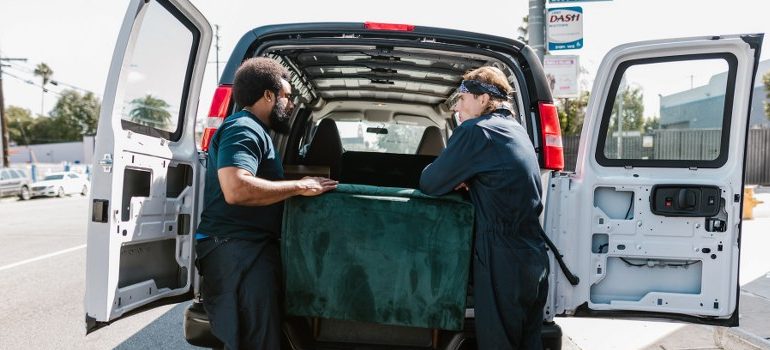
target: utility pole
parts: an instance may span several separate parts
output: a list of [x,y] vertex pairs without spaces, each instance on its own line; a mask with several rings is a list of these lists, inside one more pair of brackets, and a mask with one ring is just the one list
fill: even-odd
[[3,78],[2,67],[4,66],[2,62],[9,61],[22,61],[26,62],[28,60],[25,58],[8,58],[0,57],[0,130],[2,133],[2,161],[3,167],[8,167],[10,162],[9,161],[9,135],[8,126],[5,113],[5,108],[3,90]]
[[544,21],[545,13],[545,0],[529,0],[529,8],[528,27],[529,45],[533,48],[542,64],[545,53],[545,45],[544,41],[545,31]]
[[219,56],[220,46],[219,42],[220,38],[219,31],[219,26],[220,25],[216,24],[214,25],[215,29],[215,40],[216,62],[216,85],[220,84],[219,83],[220,70],[219,69]]

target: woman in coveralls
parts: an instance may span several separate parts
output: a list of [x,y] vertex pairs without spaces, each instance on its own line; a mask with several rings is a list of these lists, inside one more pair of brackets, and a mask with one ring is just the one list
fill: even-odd
[[459,114],[461,125],[454,130],[446,148],[435,161],[423,170],[420,181],[420,188],[425,194],[442,195],[459,188],[468,188],[475,210],[475,243],[473,265],[473,293],[478,349],[542,349],[541,332],[544,305],[547,297],[549,264],[544,241],[541,236],[542,228],[538,219],[543,207],[541,198],[540,171],[535,151],[526,131],[513,117],[508,109],[502,108],[513,90],[502,71],[492,67],[481,67],[466,74],[458,90],[459,97],[452,109]]

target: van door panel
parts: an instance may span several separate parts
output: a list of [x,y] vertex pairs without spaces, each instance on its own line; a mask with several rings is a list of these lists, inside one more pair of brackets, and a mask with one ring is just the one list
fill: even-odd
[[[573,287],[558,269],[552,269],[549,308],[558,316],[594,316],[671,319],[718,325],[737,325],[741,209],[745,146],[752,86],[762,36],[751,35],[667,40],[628,44],[612,50],[602,63],[592,93],[581,138],[575,173],[554,173],[549,182],[545,224],[546,232],[559,248],[568,266],[581,280]],[[656,114],[657,124],[650,118],[638,120]]]
[[210,24],[188,0],[135,0],[130,2],[117,42],[109,74],[96,138],[94,171],[91,190],[92,218],[88,226],[85,306],[87,331],[92,331],[138,308],[191,294],[193,277],[193,231],[197,224],[196,196],[200,187],[193,187],[201,174],[194,137],[197,106],[203,73],[212,35]]

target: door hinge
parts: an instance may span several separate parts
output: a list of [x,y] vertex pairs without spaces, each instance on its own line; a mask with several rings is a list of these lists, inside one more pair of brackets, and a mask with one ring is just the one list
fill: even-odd
[[105,154],[104,154],[102,159],[98,162],[101,167],[102,167],[104,172],[110,173],[112,169],[113,161],[112,154],[107,153]]

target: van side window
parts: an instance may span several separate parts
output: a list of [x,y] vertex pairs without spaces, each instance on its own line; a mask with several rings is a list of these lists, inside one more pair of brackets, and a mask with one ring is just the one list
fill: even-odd
[[0,173],[0,180],[6,180],[10,178],[10,175],[9,175],[7,170],[1,170]]
[[8,170],[12,179],[16,179],[20,178],[20,176],[17,172],[16,170],[10,169]]
[[690,55],[628,61],[620,65],[615,74],[604,110],[596,156],[599,163],[608,166],[686,167],[694,166],[712,168],[719,167],[726,161],[737,60],[732,54],[711,54],[707,55]]
[[192,71],[192,65],[188,66],[196,51],[200,34],[191,23],[186,23],[173,7],[165,1],[154,1],[146,4],[138,15],[142,24],[138,32],[132,33],[132,43],[128,48],[120,80],[122,87],[123,95],[116,96],[116,105],[121,116],[123,129],[176,141],[181,134],[185,111],[188,87]]

